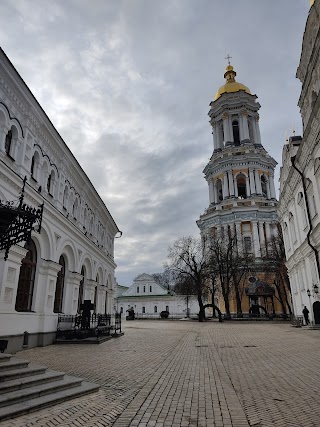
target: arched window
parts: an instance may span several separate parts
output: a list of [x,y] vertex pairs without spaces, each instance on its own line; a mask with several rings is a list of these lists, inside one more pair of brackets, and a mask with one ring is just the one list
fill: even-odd
[[52,178],[51,173],[48,177],[47,182],[47,191],[50,195],[51,193],[51,180]]
[[284,242],[287,250],[289,251],[291,249],[291,245],[288,232],[288,226],[286,222],[284,224],[283,230]]
[[295,226],[293,214],[290,211],[289,214],[289,226],[291,235],[292,243],[294,244],[297,240]]
[[35,275],[36,272],[37,256],[36,246],[31,239],[30,242],[25,245],[25,249],[28,251],[24,259],[22,259],[20,270],[17,292],[15,308],[16,311],[25,312],[31,311],[34,285]]
[[84,214],[84,223],[83,224],[84,228],[86,228],[87,222],[87,210],[85,207]]
[[152,292],[152,286],[150,284],[150,292]]
[[169,306],[166,306],[166,311],[169,312]]
[[300,206],[302,217],[303,226],[304,230],[306,228],[308,224],[306,211],[304,199],[302,192],[299,192],[298,194],[297,201],[299,208]]
[[34,173],[35,159],[35,155],[33,155],[31,162],[31,166],[30,173],[31,171],[31,175],[34,179]]
[[68,187],[66,186],[64,190],[63,199],[63,206],[65,210],[67,206],[68,196]]
[[246,179],[245,175],[241,174],[240,173],[237,177],[237,183],[238,197],[241,199],[245,199],[247,198],[246,183]]
[[39,155],[37,151],[35,151],[31,161],[31,169],[30,167],[31,176],[33,179],[37,181],[38,177],[38,172],[39,162],[40,160]]
[[233,134],[234,144],[235,146],[239,146],[240,144],[240,140],[239,125],[238,120],[234,120],[232,123]]
[[262,193],[263,197],[267,198],[267,180],[265,176],[263,175],[261,175],[261,183]]
[[47,184],[47,190],[48,194],[52,196],[53,194],[53,188],[55,180],[55,171],[54,173],[53,169],[48,177]]
[[139,293],[139,286],[137,286],[137,293]]
[[146,290],[146,286],[143,286],[143,291],[145,294]]
[[63,295],[64,290],[65,272],[65,261],[63,256],[60,256],[59,261],[59,265],[63,266],[62,267],[60,271],[58,272],[57,277],[55,294],[54,307],[54,312],[57,313],[61,313],[62,311]]
[[78,199],[76,198],[73,204],[72,212],[74,220],[75,219],[77,219],[78,211]]
[[145,314],[145,307],[142,307],[142,313]]
[[84,267],[82,267],[81,272],[82,279],[81,279],[79,287],[78,302],[78,307],[77,312],[80,313],[81,307],[82,302],[83,304],[83,296],[84,284],[86,272]]
[[10,156],[11,152],[12,140],[13,136],[12,129],[10,129],[7,134],[5,140],[5,151],[8,156]]
[[157,306],[154,306],[154,313],[157,313],[158,311],[158,310]]

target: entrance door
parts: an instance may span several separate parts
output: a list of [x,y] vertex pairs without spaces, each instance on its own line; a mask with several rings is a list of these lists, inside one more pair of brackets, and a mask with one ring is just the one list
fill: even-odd
[[320,303],[319,301],[315,301],[317,302],[314,302],[313,306],[313,310],[314,314],[315,324],[320,324]]

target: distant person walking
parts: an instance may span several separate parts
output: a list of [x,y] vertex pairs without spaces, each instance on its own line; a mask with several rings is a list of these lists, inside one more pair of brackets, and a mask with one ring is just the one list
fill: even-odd
[[302,311],[305,321],[306,325],[308,325],[310,323],[309,318],[309,311],[305,305],[304,308]]

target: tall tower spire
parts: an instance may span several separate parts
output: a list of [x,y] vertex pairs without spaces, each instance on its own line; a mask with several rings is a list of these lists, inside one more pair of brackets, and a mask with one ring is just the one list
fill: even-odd
[[[252,264],[253,279],[263,280],[267,267],[263,261],[268,255],[269,242],[276,233],[277,215],[276,208],[277,204],[274,181],[274,171],[277,163],[262,146],[259,127],[259,113],[260,105],[257,101],[257,96],[252,94],[248,88],[235,80],[236,74],[232,65],[228,63],[225,74],[226,83],[218,91],[214,101],[210,103],[209,117],[213,132],[214,144],[214,150],[209,162],[203,170],[208,185],[209,193],[209,206],[197,222],[202,237],[205,242],[209,242],[211,238],[216,237],[223,239],[227,235],[236,236],[239,250],[250,253],[254,260]],[[249,298],[243,307],[244,311],[249,311],[253,296]],[[273,297],[272,289],[269,296]]]

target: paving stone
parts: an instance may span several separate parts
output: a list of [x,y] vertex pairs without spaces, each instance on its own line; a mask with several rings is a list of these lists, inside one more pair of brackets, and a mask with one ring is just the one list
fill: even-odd
[[152,427],[254,427],[318,427],[320,417],[320,399],[318,395],[320,348],[320,332],[292,328],[287,324],[243,322],[216,323],[136,321],[125,324],[125,335],[117,340],[108,341],[93,348],[83,345],[54,346],[32,349],[19,353],[17,357],[83,378],[100,385],[100,391],[91,395],[75,399],[35,413],[22,416],[2,423],[0,427],[51,427],[55,426]]

